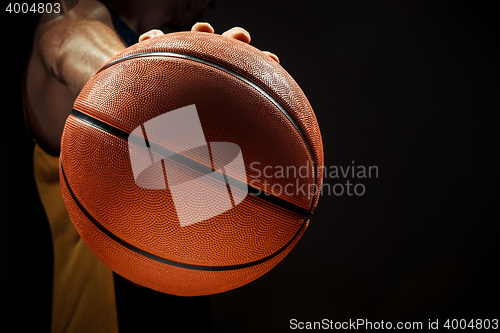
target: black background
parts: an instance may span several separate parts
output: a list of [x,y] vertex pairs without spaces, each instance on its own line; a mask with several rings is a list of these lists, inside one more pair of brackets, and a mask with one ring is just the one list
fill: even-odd
[[[480,2],[439,1],[363,1],[303,2],[255,1],[243,2],[217,0],[215,8],[207,11],[202,19],[210,22],[218,33],[237,25],[250,30],[253,46],[277,53],[283,65],[302,87],[315,110],[322,133],[326,165],[377,165],[379,178],[362,181],[366,188],[364,196],[323,196],[305,234],[294,250],[276,268],[249,285],[212,297],[214,322],[217,332],[288,332],[291,317],[305,322],[324,319],[341,320],[364,318],[374,321],[422,321],[451,318],[499,318],[498,288],[498,178],[499,162],[497,149],[499,77],[498,19],[492,7]],[[50,232],[46,221],[38,217],[44,211],[37,199],[31,164],[32,144],[25,130],[21,110],[21,81],[36,18],[27,14],[8,14],[2,10],[2,115],[2,214],[0,228],[1,302],[9,312],[2,311],[2,325],[13,322],[43,331],[50,323],[51,263]]]

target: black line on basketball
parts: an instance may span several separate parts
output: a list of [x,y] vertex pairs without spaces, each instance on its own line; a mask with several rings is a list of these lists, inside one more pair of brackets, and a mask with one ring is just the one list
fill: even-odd
[[60,162],[61,173],[62,173],[64,182],[74,202],[91,223],[107,236],[128,249],[143,256],[161,263],[182,268],[206,271],[224,271],[248,268],[265,262],[275,257],[285,250],[286,248],[290,246],[307,224],[308,218],[305,218],[302,224],[290,241],[277,251],[270,255],[261,259],[248,263],[235,265],[217,266],[208,266],[187,264],[166,259],[145,251],[131,244],[120,238],[106,228],[95,219],[93,217],[79,201],[71,188],[65,173],[62,159]]
[[[231,180],[231,186],[246,192],[253,196],[291,212],[306,218],[312,215],[309,210],[306,209],[264,191],[251,185],[229,176],[225,173],[222,175]],[[148,147],[154,147],[154,149],[148,151],[154,151],[155,153],[164,152],[161,156],[172,161],[208,176],[218,181],[220,180],[216,176],[211,177],[212,167],[208,167],[187,157],[169,150],[148,140],[147,143]],[[75,109],[73,109],[71,115],[83,121],[108,133],[119,137],[127,141],[130,135],[124,131]]]

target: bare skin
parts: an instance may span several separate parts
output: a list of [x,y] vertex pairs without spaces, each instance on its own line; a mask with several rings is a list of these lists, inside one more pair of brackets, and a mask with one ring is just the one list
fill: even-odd
[[[110,58],[126,48],[114,28],[111,17],[106,7],[97,0],[80,0],[72,10],[61,16],[38,26],[34,38],[33,50],[28,65],[26,86],[27,104],[26,110],[28,125],[36,137],[47,147],[55,151],[60,150],[60,141],[65,121],[78,94],[86,83]],[[185,24],[192,18],[188,16],[172,16],[178,6],[174,8],[176,1],[159,0],[125,1],[108,0],[108,4],[119,13],[127,24],[138,33],[148,30],[140,36],[139,42],[163,34],[160,30],[149,28],[161,25],[169,21],[179,24]],[[221,34],[248,43],[251,39],[250,34],[243,28],[235,27]],[[198,22],[192,26],[191,30],[209,33],[214,33],[212,26],[207,23]],[[278,57],[270,52],[262,51],[278,62]],[[142,6],[141,16],[132,15],[140,11],[135,6]],[[167,8],[163,12],[157,8]],[[194,0],[200,2],[206,0]]]

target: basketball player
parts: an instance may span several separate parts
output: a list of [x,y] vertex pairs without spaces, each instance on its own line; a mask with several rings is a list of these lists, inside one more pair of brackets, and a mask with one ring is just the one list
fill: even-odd
[[[122,320],[131,319],[129,315],[123,316],[117,308],[116,297],[128,297],[115,294],[115,284],[118,278],[90,252],[75,230],[66,211],[61,192],[58,173],[58,158],[63,127],[78,94],[86,83],[108,59],[132,44],[169,32],[187,30],[214,33],[213,28],[207,23],[195,23],[209,4],[210,0],[105,0],[80,0],[68,12],[51,19],[45,17],[45,23],[39,25],[35,32],[32,52],[27,69],[24,90],[24,104],[27,126],[35,141],[34,158],[34,169],[37,186],[51,229],[54,251],[54,269],[51,332],[118,332],[118,318],[120,318],[120,332],[134,328],[123,325]],[[178,327],[184,327],[189,331],[194,326],[205,331],[211,330],[211,318],[209,298],[181,298],[161,294],[160,309],[152,309],[159,304],[137,304],[149,314],[147,318],[141,318],[140,314],[134,319],[147,332],[148,323],[161,320],[165,323],[164,329],[176,331]],[[236,26],[222,34],[249,43],[251,35],[245,30]],[[68,8],[69,3],[59,0],[62,9]],[[274,54],[266,52],[269,56],[278,61]],[[184,321],[176,326],[175,322]],[[161,26],[163,30],[154,29]]]

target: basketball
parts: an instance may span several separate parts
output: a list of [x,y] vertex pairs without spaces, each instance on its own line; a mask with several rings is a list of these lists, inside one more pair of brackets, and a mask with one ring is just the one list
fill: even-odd
[[200,32],[179,32],[152,38],[128,48],[108,61],[81,91],[66,122],[62,138],[59,170],[63,196],[70,217],[81,238],[96,256],[114,272],[135,283],[160,292],[183,296],[210,295],[240,287],[260,277],[280,262],[295,246],[303,234],[318,202],[322,181],[323,151],[320,130],[311,105],[297,83],[278,63],[251,45],[219,35]]

